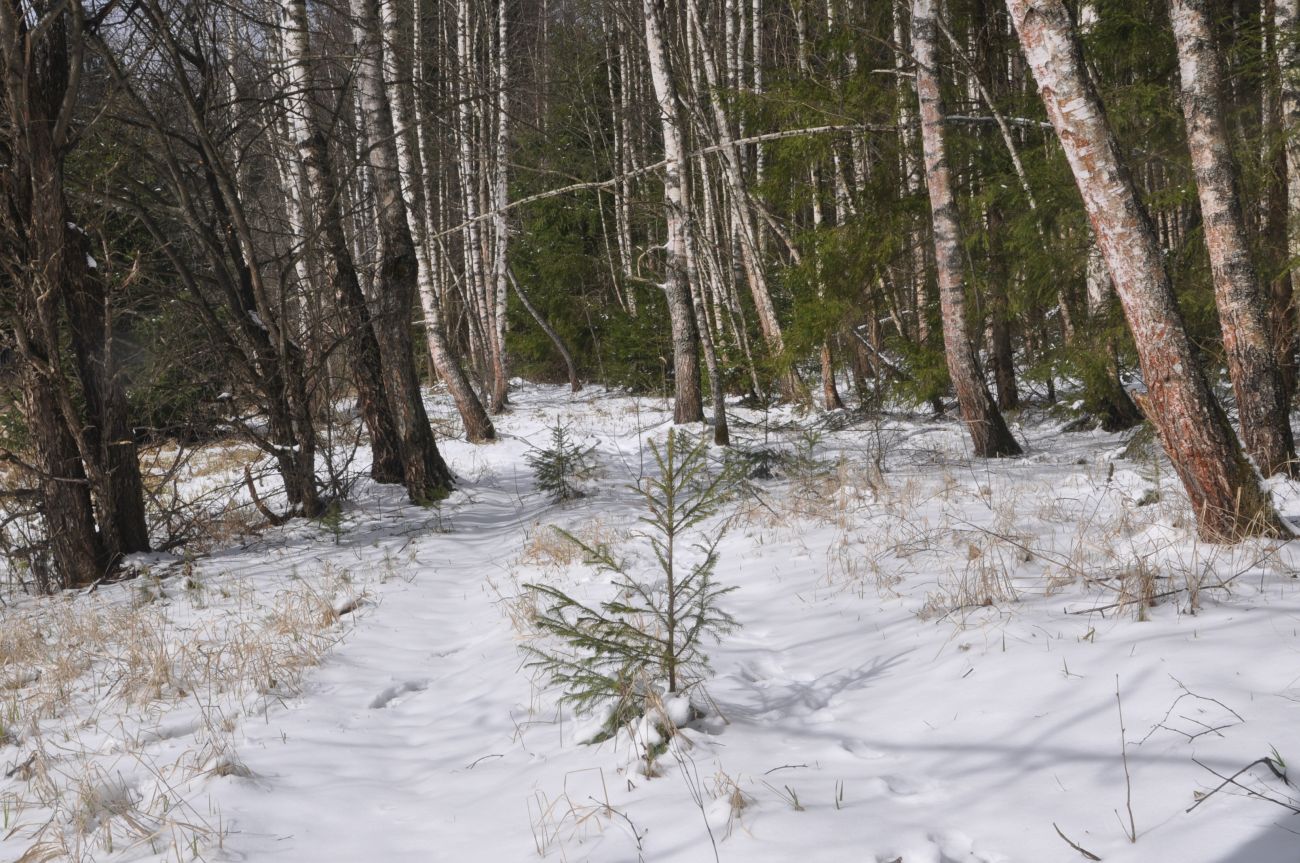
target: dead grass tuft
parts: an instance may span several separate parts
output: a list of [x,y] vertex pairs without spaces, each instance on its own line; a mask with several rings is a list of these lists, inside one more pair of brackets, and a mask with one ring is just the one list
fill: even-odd
[[[548,569],[563,569],[585,560],[585,552],[554,525],[543,525],[535,523],[525,542],[523,551],[518,563]],[[622,541],[622,536],[602,518],[597,517],[588,520],[566,531],[575,539],[593,548],[611,547]]]
[[[196,618],[172,616],[172,602],[197,575],[165,580],[149,576],[113,592],[49,598],[9,612],[0,633],[0,673],[4,737],[20,746],[19,769],[0,789],[0,807],[16,837],[27,831],[28,845],[21,861],[90,860],[132,849],[170,859],[191,860],[222,837],[222,825],[185,802],[201,794],[203,782],[215,777],[250,777],[233,744],[241,717],[261,715],[271,703],[300,693],[304,676],[341,637],[339,607],[362,608],[348,573],[327,570],[310,579],[297,578],[268,598],[243,581],[233,591],[222,587],[226,602]],[[182,738],[184,747],[162,747],[166,759],[156,763],[157,742]]]

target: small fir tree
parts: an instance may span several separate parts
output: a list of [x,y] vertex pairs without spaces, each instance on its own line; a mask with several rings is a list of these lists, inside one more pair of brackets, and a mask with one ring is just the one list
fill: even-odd
[[583,492],[576,484],[591,480],[596,474],[598,466],[594,457],[595,445],[584,446],[575,441],[569,426],[558,419],[550,428],[551,441],[548,447],[535,450],[526,456],[526,461],[535,473],[538,487],[550,496],[553,502],[559,503],[583,496]]
[[[645,572],[615,557],[607,547],[590,545],[565,532],[566,539],[580,547],[601,570],[612,574],[617,595],[597,605],[586,605],[550,585],[532,584],[542,610],[536,620],[537,629],[554,642],[530,644],[531,665],[564,691],[562,699],[582,713],[607,704],[612,706],[607,733],[645,712],[646,698],[684,693],[700,682],[709,667],[704,642],[718,639],[738,626],[734,618],[719,607],[719,600],[734,588],[719,586],[714,577],[725,524],[709,533],[700,528],[725,502],[731,481],[729,471],[710,471],[705,442],[690,444],[683,435],[673,429],[662,448],[649,444],[659,474],[635,486],[644,507],[642,538],[648,543],[656,564],[653,572]],[[694,534],[695,560],[683,560],[684,543]]]

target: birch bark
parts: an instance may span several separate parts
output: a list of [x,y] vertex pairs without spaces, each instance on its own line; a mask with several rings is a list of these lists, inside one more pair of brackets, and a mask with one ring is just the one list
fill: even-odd
[[382,242],[375,291],[382,316],[376,329],[385,375],[385,384],[400,435],[405,484],[412,502],[426,503],[444,496],[451,489],[452,477],[437,448],[426,413],[414,363],[410,328],[418,278],[418,261],[408,224],[401,182],[391,108],[383,82],[383,51],[378,0],[350,0],[357,55],[355,80],[364,111],[364,132],[374,177],[377,221]]
[[1068,10],[1061,0],[1008,0],[1008,7],[1049,116],[1073,173],[1135,341],[1147,391],[1146,412],[1189,496],[1201,536],[1210,541],[1234,541],[1248,534],[1280,534],[1283,526],[1212,393],[1185,328],[1151,223],[1139,202],[1133,183],[1120,158],[1118,147],[1086,71]]
[[341,202],[325,138],[312,97],[313,83],[306,0],[280,0],[281,26],[278,31],[285,64],[285,106],[289,129],[307,185],[320,234],[318,243],[334,304],[344,327],[344,346],[357,392],[358,406],[371,440],[372,454],[371,478],[382,483],[399,483],[403,478],[399,433],[383,383],[382,361],[372,321],[345,232]]
[[1290,373],[1290,391],[1296,386],[1297,314],[1294,297],[1300,296],[1300,174],[1300,0],[1275,0],[1275,35],[1280,84],[1280,130],[1284,144],[1286,183],[1286,248],[1289,261],[1290,290],[1283,290],[1275,313],[1279,361]]
[[[392,106],[396,149],[403,194],[407,202],[406,217],[417,259],[417,284],[428,350],[434,370],[446,385],[461,417],[467,439],[473,443],[495,439],[494,426],[460,364],[447,336],[437,287],[433,250],[428,239],[431,230],[423,180],[424,160],[419,145],[419,136],[414,136],[403,85],[402,60],[396,47],[404,42],[399,14],[395,0],[381,0],[385,48],[385,85]],[[412,92],[412,101],[419,97]]]
[[912,0],[912,48],[916,63],[916,83],[925,171],[932,213],[934,244],[945,355],[962,417],[970,434],[975,455],[986,458],[1020,455],[1021,448],[1010,432],[987,387],[968,328],[960,231],[943,138],[943,109],[938,80],[934,0]]
[[1213,278],[1224,347],[1236,399],[1243,444],[1265,477],[1281,472],[1291,473],[1295,452],[1282,382],[1275,358],[1266,314],[1267,302],[1250,252],[1241,205],[1238,172],[1232,158],[1224,116],[1219,59],[1205,0],[1171,0],[1170,13],[1179,59],[1182,104]]
[[703,421],[699,361],[699,336],[691,299],[692,285],[688,282],[689,202],[685,187],[685,148],[676,86],[671,76],[666,48],[664,18],[661,0],[642,0],[646,47],[664,143],[664,166],[663,182],[667,224],[665,290],[671,320],[675,385],[674,421],[678,424]]

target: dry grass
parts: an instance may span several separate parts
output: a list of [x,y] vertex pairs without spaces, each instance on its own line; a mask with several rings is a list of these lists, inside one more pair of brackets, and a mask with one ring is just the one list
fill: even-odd
[[[0,787],[0,806],[15,837],[26,837],[28,845],[20,861],[87,860],[129,849],[187,861],[221,840],[221,821],[189,804],[209,778],[251,776],[234,749],[234,735],[242,717],[262,714],[270,704],[299,693],[305,675],[342,636],[336,603],[347,606],[357,593],[346,573],[325,571],[313,579],[296,579],[269,597],[244,581],[226,589],[222,606],[196,616],[175,616],[176,600],[205,593],[208,589],[195,573],[165,581],[149,577],[98,602],[98,596],[56,597],[8,611],[0,635],[0,703],[7,705],[3,733],[17,747],[26,766]],[[185,741],[182,749],[154,746],[173,737]],[[159,750],[173,753],[155,762]]]
[[[586,558],[586,554],[574,539],[592,548],[613,547],[625,538],[602,518],[594,517],[564,532],[555,525],[535,523],[529,532],[519,559],[520,564],[555,570],[563,569],[580,562]],[[566,532],[573,538],[565,537]]]
[[[569,859],[565,849],[569,843],[581,843],[611,827],[617,818],[626,819],[626,815],[610,805],[608,790],[603,771],[597,767],[566,773],[562,791],[553,798],[539,789],[528,800],[529,817],[537,855],[543,859],[558,851],[561,859]],[[632,827],[639,847],[639,836]]]
[[943,617],[960,611],[988,607],[1015,601],[1019,595],[1013,582],[1012,573],[1015,567],[1016,549],[1009,549],[1006,544],[992,539],[982,542],[967,544],[965,553],[966,561],[964,567],[950,569],[940,580],[935,589],[928,593],[917,614],[923,619]]
[[511,572],[508,589],[489,575],[485,578],[488,588],[495,597],[495,603],[509,621],[516,637],[522,641],[528,641],[536,636],[535,622],[540,614],[536,591],[526,589],[521,586],[516,574]]
[[[814,457],[812,446],[796,446],[798,457],[783,484],[757,484],[756,493],[739,501],[739,518],[755,545],[801,542],[810,524],[836,529],[825,551],[826,586],[864,595],[869,589],[884,597],[919,597],[918,614],[928,619],[1055,594],[1073,587],[1095,592],[1097,605],[1145,619],[1152,607],[1172,594],[1186,598],[1185,610],[1194,611],[1207,582],[1207,565],[1182,562],[1179,558],[1206,554],[1196,539],[1185,497],[1161,485],[1160,474],[1137,466],[1148,487],[1130,481],[1111,483],[1114,469],[1109,462],[1081,466],[1077,473],[1053,471],[1051,479],[1037,479],[1011,464],[976,467],[959,464],[896,462],[841,455],[833,460]],[[923,583],[911,577],[922,573],[933,574]]]
[[711,791],[714,800],[725,800],[728,811],[728,817],[723,838],[730,838],[745,809],[753,802],[753,798],[742,790],[738,781],[719,767],[711,782]]

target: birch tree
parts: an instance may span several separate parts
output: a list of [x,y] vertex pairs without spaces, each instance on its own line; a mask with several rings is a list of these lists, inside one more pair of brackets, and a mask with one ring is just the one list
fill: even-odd
[[1286,398],[1269,331],[1266,299],[1249,247],[1239,193],[1238,172],[1232,157],[1224,116],[1219,58],[1214,40],[1206,0],[1170,0],[1170,14],[1179,57],[1182,104],[1209,254],[1225,351],[1236,400],[1244,447],[1264,476],[1293,471],[1295,453]]
[[1289,390],[1294,391],[1296,380],[1297,323],[1295,297],[1300,295],[1300,224],[1300,0],[1274,0],[1274,28],[1280,87],[1280,131],[1283,139],[1286,192],[1286,255],[1289,261],[1290,292],[1286,290],[1277,310],[1279,320],[1276,326],[1279,362],[1290,374]]
[[406,105],[419,105],[418,95],[407,92],[406,82],[414,79],[421,58],[418,50],[403,58],[401,48],[406,43],[405,32],[421,30],[421,22],[414,20],[405,28],[396,0],[381,0],[381,12],[383,21],[385,85],[393,111],[394,135],[408,227],[417,258],[417,285],[430,361],[455,403],[469,441],[478,442],[495,439],[495,429],[465,372],[447,335],[435,267],[436,254],[431,237],[433,227],[423,175],[427,157],[421,146],[422,135],[413,126],[412,115],[418,118],[419,111]]
[[398,430],[384,385],[381,357],[370,310],[363,292],[345,231],[341,194],[336,182],[327,140],[317,113],[306,0],[281,0],[282,26],[277,30],[285,60],[286,118],[307,183],[308,198],[320,229],[319,244],[332,296],[344,326],[344,343],[356,390],[359,410],[369,433],[372,453],[371,477],[381,483],[400,483],[404,476]]
[[1068,161],[1135,341],[1146,390],[1146,412],[1189,496],[1201,536],[1212,541],[1235,541],[1244,535],[1280,532],[1280,521],[1213,394],[1185,328],[1151,223],[1140,203],[1099,100],[1088,77],[1069,13],[1062,0],[1008,0],[1008,7],[1042,99]]
[[452,476],[436,447],[414,365],[410,328],[418,278],[418,259],[408,223],[391,108],[383,78],[383,51],[378,0],[350,0],[357,55],[356,84],[364,115],[363,126],[375,183],[376,209],[381,248],[376,277],[376,292],[381,315],[376,331],[384,364],[385,383],[402,442],[402,456],[406,488],[412,501],[422,503],[444,496],[452,485]]
[[689,275],[692,269],[689,242],[691,204],[686,185],[686,151],[677,90],[669,65],[662,0],[641,0],[646,48],[664,144],[663,190],[667,225],[665,245],[666,262],[663,288],[667,301],[672,331],[675,398],[674,421],[679,424],[703,421],[699,361],[700,337],[693,308]]
[[989,458],[1019,455],[1022,450],[1010,432],[987,387],[969,331],[964,283],[960,228],[943,138],[944,113],[938,78],[934,0],[913,0],[911,28],[912,48],[916,63],[916,83],[926,179],[932,211],[933,235],[946,360],[962,418],[971,437],[974,452],[978,457]]

